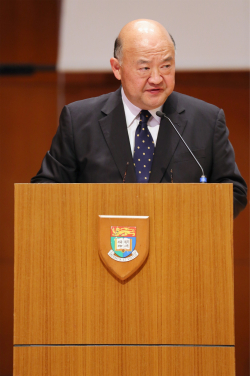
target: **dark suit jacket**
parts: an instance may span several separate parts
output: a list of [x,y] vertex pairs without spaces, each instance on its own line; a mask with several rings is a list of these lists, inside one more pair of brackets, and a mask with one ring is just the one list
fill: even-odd
[[[31,179],[31,183],[122,183],[127,163],[129,162],[126,178],[126,183],[135,183],[136,179],[120,89],[115,92],[97,97],[75,102],[65,106],[61,113],[59,126],[56,134],[53,139],[50,151],[48,151],[36,176]],[[233,148],[228,139],[228,130],[225,124],[225,119],[223,110],[202,101],[173,91],[164,104],[163,111],[174,123],[201,164],[210,183],[234,183],[234,209],[235,217],[246,205],[246,197],[247,187],[238,170],[235,160]],[[173,179],[175,183],[185,183],[198,182],[201,175],[201,170],[169,122],[164,117],[161,121],[149,183],[167,183],[171,181],[169,170],[173,170]]]

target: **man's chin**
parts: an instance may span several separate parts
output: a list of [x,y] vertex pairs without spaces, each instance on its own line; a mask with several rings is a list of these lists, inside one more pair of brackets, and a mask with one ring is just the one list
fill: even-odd
[[157,95],[146,97],[145,97],[144,101],[143,101],[145,105],[146,105],[148,110],[157,108],[163,105],[165,102],[168,96],[166,95],[160,94],[162,95]]

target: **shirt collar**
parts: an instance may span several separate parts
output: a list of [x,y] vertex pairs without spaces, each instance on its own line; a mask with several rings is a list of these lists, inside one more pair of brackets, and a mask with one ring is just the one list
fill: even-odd
[[[141,110],[141,109],[136,106],[129,101],[124,92],[123,88],[121,88],[121,94],[124,107],[125,114],[127,125],[127,127],[129,127],[138,115]],[[160,123],[161,118],[158,116],[156,114],[157,111],[162,111],[163,105],[162,105],[157,108],[149,111],[150,113],[158,123],[159,125]]]

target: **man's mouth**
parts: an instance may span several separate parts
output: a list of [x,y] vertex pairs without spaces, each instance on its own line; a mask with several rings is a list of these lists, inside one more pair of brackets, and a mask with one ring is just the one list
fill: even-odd
[[148,92],[152,94],[156,94],[162,91],[164,89],[158,88],[154,88],[146,90]]

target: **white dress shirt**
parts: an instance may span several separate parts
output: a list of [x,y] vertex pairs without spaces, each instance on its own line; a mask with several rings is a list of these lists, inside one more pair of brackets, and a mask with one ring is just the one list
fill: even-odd
[[[140,117],[139,112],[140,114],[141,109],[132,104],[128,99],[125,94],[123,88],[121,90],[121,94],[124,108],[126,121],[130,144],[131,148],[132,156],[134,155],[135,135],[136,130],[139,123]],[[162,119],[155,114],[158,110],[162,111],[162,109],[163,105],[155,109],[149,111],[151,115],[152,115],[148,121],[148,128],[152,136],[155,145],[156,147],[156,143],[160,125],[160,120]]]

